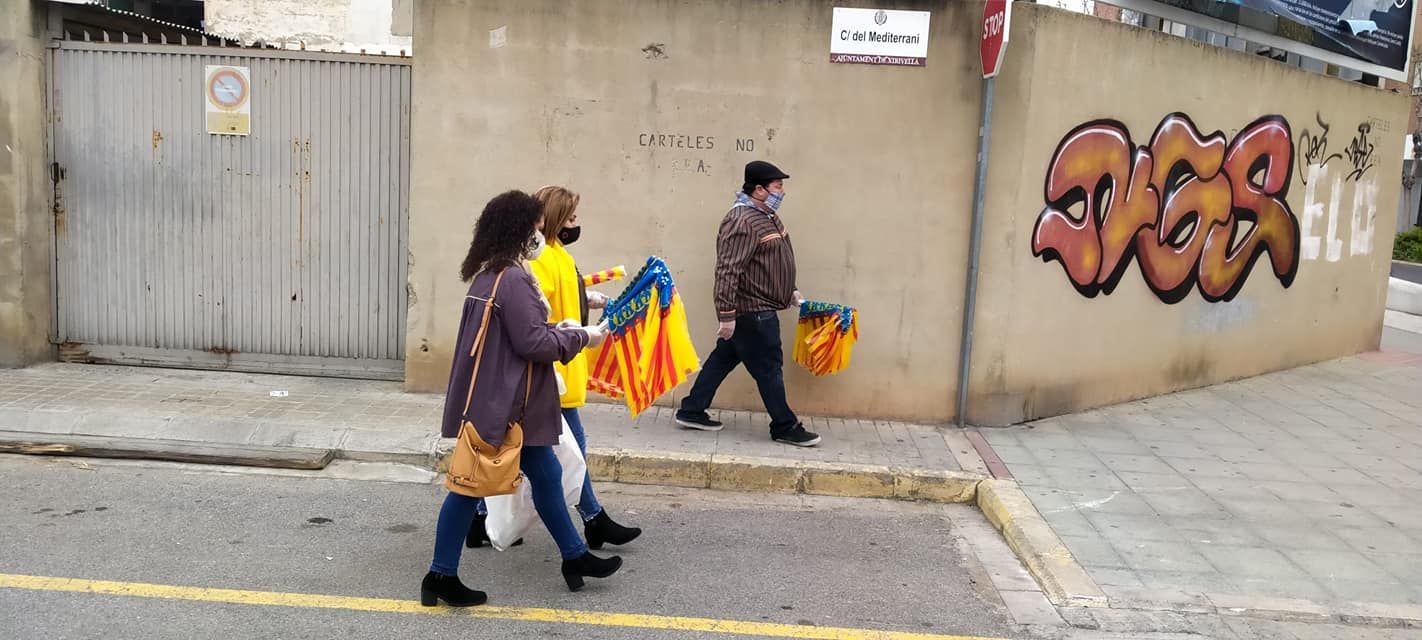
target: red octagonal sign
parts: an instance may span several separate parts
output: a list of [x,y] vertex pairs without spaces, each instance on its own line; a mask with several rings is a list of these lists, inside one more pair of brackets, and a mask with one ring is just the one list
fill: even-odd
[[982,37],[980,49],[983,77],[988,78],[994,77],[999,73],[1007,44],[1010,20],[1011,0],[987,0],[984,13]]

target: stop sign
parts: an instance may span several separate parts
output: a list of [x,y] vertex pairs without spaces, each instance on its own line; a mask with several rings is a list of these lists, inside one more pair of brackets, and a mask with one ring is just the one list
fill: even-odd
[[982,38],[980,48],[983,77],[988,78],[994,77],[999,73],[1006,48],[1008,37],[1011,0],[987,0],[984,13]]

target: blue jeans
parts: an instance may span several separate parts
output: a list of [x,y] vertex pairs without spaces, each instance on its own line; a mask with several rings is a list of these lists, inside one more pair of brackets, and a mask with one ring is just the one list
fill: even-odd
[[[535,508],[541,520],[558,545],[562,559],[577,559],[588,551],[586,544],[574,526],[568,512],[562,489],[562,469],[551,446],[525,446],[522,451],[520,467],[530,485]],[[484,500],[450,492],[444,501],[437,524],[434,554],[430,570],[447,575],[456,575],[465,539],[472,524],[476,511]]]
[[[602,512],[602,507],[598,501],[592,486],[590,475],[585,473],[581,492],[577,508],[584,522],[590,521]],[[585,460],[587,455],[587,449],[585,431],[576,408],[562,409],[562,414],[567,423]]]
[[782,435],[794,429],[800,422],[788,404],[783,377],[783,357],[779,318],[776,312],[760,312],[740,315],[736,319],[736,327],[731,340],[720,339],[704,363],[692,388],[681,404],[678,414],[690,417],[704,417],[721,383],[738,365],[743,364],[756,382],[764,405],[771,419],[770,432],[772,437]]
[[[602,512],[602,508],[595,495],[589,474],[585,474],[577,508],[584,522],[590,521]],[[567,421],[570,430],[581,452],[586,460],[587,450],[585,431],[576,408],[566,408],[561,410],[563,418]],[[487,515],[487,508],[483,499],[476,499],[478,502],[476,507],[478,515]]]

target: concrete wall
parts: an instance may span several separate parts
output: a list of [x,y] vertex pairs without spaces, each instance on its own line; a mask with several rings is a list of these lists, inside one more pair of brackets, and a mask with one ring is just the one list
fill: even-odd
[[[981,4],[942,0],[884,3],[885,8],[931,9],[933,29],[927,69],[829,64],[830,7],[814,0],[756,1],[429,0],[418,5],[414,27],[423,49],[415,68],[408,389],[443,390],[464,287],[455,276],[481,204],[501,190],[561,183],[583,193],[584,239],[573,251],[587,270],[663,255],[674,268],[703,355],[713,344],[711,294],[714,234],[748,159],[769,158],[792,174],[784,216],[797,246],[802,288],[811,298],[853,304],[861,309],[862,337],[851,369],[836,377],[813,380],[792,363],[787,369],[791,402],[801,413],[942,420],[952,417],[981,82],[977,74]],[[969,418],[985,425],[1012,422],[1227,380],[1374,348],[1379,342],[1401,140],[1406,128],[1407,98],[1227,50],[1057,9],[1016,3],[1007,62],[998,89]],[[1070,188],[1053,196],[1062,218],[1037,234],[1057,146],[1077,127],[1094,123],[1097,136],[1148,147],[1163,120],[1177,126],[1148,156],[1181,170],[1154,178],[1140,168],[1133,191],[1129,151],[1113,159],[1103,143],[1074,148],[1056,167],[1095,195],[1107,169],[1122,174],[1107,252],[1091,227],[1079,232],[1085,204],[1071,202]],[[749,377],[737,374],[724,388],[719,407],[759,408]],[[1148,199],[1174,193],[1166,248],[1151,238],[1161,207]],[[1193,209],[1210,215],[1210,225],[1188,224]],[[1271,173],[1261,178],[1256,160],[1272,157]],[[1236,160],[1222,173],[1218,165],[1228,150]],[[1065,254],[1076,284],[1052,251]],[[1184,116],[1199,130],[1192,144]]]
[[[1408,97],[1306,72],[1263,59],[1076,14],[1018,4],[1013,20],[1012,47],[999,88],[984,241],[985,250],[969,417],[979,423],[1006,423],[1224,381],[1376,348],[1379,343],[1400,171],[1399,148],[1408,123]],[[1161,211],[1173,227],[1189,211],[1203,211],[1220,225],[1214,237],[1188,224],[1163,247],[1157,238]],[[1152,143],[1153,133],[1174,112],[1190,118],[1202,139],[1218,131],[1220,137],[1195,143],[1179,136]],[[1069,194],[1074,184],[1099,194],[1101,225],[1082,223],[1087,204]],[[1112,140],[1128,130],[1132,146],[1150,151],[1133,162]],[[1248,165],[1272,157],[1273,185]],[[1269,248],[1248,268],[1255,241],[1250,226]],[[1220,156],[1235,153],[1239,166],[1219,172]],[[1238,223],[1233,244],[1228,242],[1231,223],[1252,215],[1260,224]],[[1102,175],[1117,175],[1114,192],[1103,189]],[[1068,216],[1052,222],[1050,208],[1064,209]],[[1167,165],[1179,166],[1178,179],[1168,175]],[[1224,247],[1243,253],[1229,260]],[[1158,175],[1141,170],[1153,161]]]
[[52,319],[50,266],[52,258],[50,232],[50,188],[47,176],[43,66],[47,24],[44,2],[20,0],[8,3],[6,11],[0,12],[0,367],[22,366],[54,357],[48,338]]
[[208,32],[246,42],[263,41],[304,42],[308,48],[356,52],[363,49],[371,53],[397,54],[402,50],[412,54],[412,41],[410,27],[413,0],[205,0],[204,5],[205,25]]
[[[787,368],[790,401],[800,413],[940,419],[951,415],[969,212],[978,103],[977,42],[964,25],[978,23],[982,6],[950,0],[882,2],[884,8],[931,10],[933,31],[926,69],[829,64],[831,6],[817,0],[754,1],[431,0],[418,3],[415,30],[422,49],[415,68],[414,93],[408,389],[443,391],[464,290],[456,275],[482,204],[499,191],[558,183],[582,192],[583,239],[572,251],[588,271],[622,263],[635,270],[648,254],[662,255],[674,269],[702,355],[713,347],[712,271],[716,230],[742,180],[742,165],[756,157],[771,160],[791,174],[783,217],[796,246],[802,290],[811,298],[859,306],[863,333],[850,370],[835,378],[813,379],[792,363]],[[742,373],[732,376],[716,402],[720,407],[760,407],[750,379]],[[793,337],[793,315],[784,315],[785,340]]]

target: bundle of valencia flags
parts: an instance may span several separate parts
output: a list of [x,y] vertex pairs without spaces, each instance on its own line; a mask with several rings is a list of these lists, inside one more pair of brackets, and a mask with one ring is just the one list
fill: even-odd
[[608,324],[609,334],[605,341],[590,354],[589,389],[612,398],[623,398],[632,416],[636,417],[663,394],[685,381],[701,364],[691,340],[684,307],[666,262],[653,255],[620,295],[607,305],[602,320]]
[[849,366],[853,347],[858,338],[858,318],[856,309],[836,304],[807,301],[801,304],[793,353],[794,360],[816,376],[833,375]]
[[[608,303],[601,319],[608,324],[609,334],[604,342],[590,353],[590,374],[588,388],[607,397],[624,399],[633,418],[644,411],[659,397],[687,380],[702,366],[691,339],[684,306],[667,263],[653,255],[617,298]],[[792,359],[817,376],[833,375],[849,366],[853,347],[858,338],[858,317],[855,309],[841,305],[808,301],[801,304]],[[585,277],[585,284],[591,285],[625,278],[625,269],[618,267]]]

